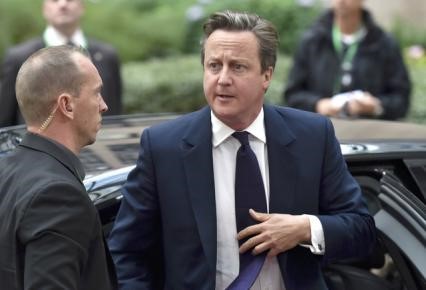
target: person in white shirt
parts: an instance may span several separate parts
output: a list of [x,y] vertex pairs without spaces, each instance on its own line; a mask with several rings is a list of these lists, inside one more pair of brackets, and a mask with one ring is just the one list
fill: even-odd
[[[116,267],[120,289],[272,289],[276,290],[327,289],[319,264],[331,260],[367,255],[375,240],[374,222],[362,200],[360,188],[348,171],[330,121],[325,116],[283,107],[264,105],[264,95],[271,81],[276,60],[278,38],[274,25],[254,14],[226,11],[213,14],[204,25],[204,37],[201,56],[204,74],[204,91],[208,106],[178,119],[145,129],[142,134],[140,156],[124,187],[122,203],[110,236],[109,245]],[[257,159],[267,204],[265,213],[247,209],[254,224],[238,232],[236,225],[236,155],[241,145],[233,134],[242,131],[248,132],[249,144]],[[260,272],[248,275],[252,281],[248,286],[232,288],[235,280],[247,278],[240,269],[240,254],[248,252],[255,256],[267,256],[262,261]]]
[[0,128],[7,126],[21,124],[25,122],[21,114],[16,100],[15,89],[16,76],[21,65],[32,53],[44,47],[55,46],[67,44],[84,48],[89,54],[93,63],[99,72],[104,84],[102,91],[105,101],[108,105],[109,109],[105,115],[116,115],[122,113],[122,87],[119,58],[117,52],[111,45],[86,37],[80,26],[81,19],[84,14],[84,4],[82,0],[44,0],[42,10],[47,26],[42,36],[31,39],[8,49],[4,57],[0,73],[0,77],[2,84],[0,91],[0,101],[2,105],[0,108]]

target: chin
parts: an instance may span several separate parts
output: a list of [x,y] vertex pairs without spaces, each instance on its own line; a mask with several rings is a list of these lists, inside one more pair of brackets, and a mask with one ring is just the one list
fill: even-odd
[[94,142],[95,144],[96,138],[97,137],[92,137],[88,139],[86,143],[86,146],[89,145],[93,144]]

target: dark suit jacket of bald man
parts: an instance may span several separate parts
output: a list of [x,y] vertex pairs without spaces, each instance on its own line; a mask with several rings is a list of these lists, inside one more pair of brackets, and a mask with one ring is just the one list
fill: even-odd
[[[24,61],[32,54],[45,46],[43,38],[39,37],[25,42],[16,46],[12,47],[7,51],[2,64],[0,77],[1,81],[0,92],[0,127],[15,125],[25,123],[20,112],[16,98],[15,89],[16,78],[19,70]],[[108,111],[103,115],[116,115],[122,113],[122,86],[120,72],[120,64],[118,56],[113,47],[107,44],[92,39],[88,39],[88,50],[91,57],[92,61],[98,70],[103,82],[102,95],[108,107]]]
[[100,220],[96,209],[89,197],[82,182],[84,170],[77,156],[60,144],[35,134],[30,133],[25,136],[22,142],[14,152],[0,158],[0,288],[10,290],[35,289],[54,290],[52,289],[93,290],[98,289],[107,290],[118,289],[113,263],[105,243]]

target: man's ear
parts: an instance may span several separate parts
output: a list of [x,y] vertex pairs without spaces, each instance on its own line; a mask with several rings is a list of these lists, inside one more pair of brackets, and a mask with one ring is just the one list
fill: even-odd
[[265,91],[266,92],[269,87],[273,75],[274,69],[272,66],[269,66],[263,73],[264,80],[263,83],[263,87]]
[[63,115],[68,117],[69,118],[73,119],[74,115],[74,107],[73,98],[68,94],[61,94],[58,98],[58,111],[60,111]]

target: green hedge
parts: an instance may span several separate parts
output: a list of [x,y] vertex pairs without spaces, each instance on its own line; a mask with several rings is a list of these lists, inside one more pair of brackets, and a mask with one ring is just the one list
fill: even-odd
[[411,78],[413,85],[413,89],[411,99],[411,104],[409,113],[407,117],[407,121],[418,123],[426,123],[426,56],[421,59],[416,61],[412,60],[408,60],[408,64]]
[[[151,60],[143,62],[137,62],[129,63],[123,66],[124,94],[124,105],[126,113],[145,112],[187,112],[195,110],[205,105],[202,83],[202,77],[203,73],[199,54],[195,54],[179,57],[171,57]],[[419,123],[426,123],[426,104],[425,100],[426,84],[426,65],[421,62],[408,61],[411,78],[413,82],[412,104],[407,120]],[[287,77],[287,73],[291,62],[290,58],[280,54],[276,67],[271,85],[266,95],[266,102],[277,104],[283,104],[282,95]]]

